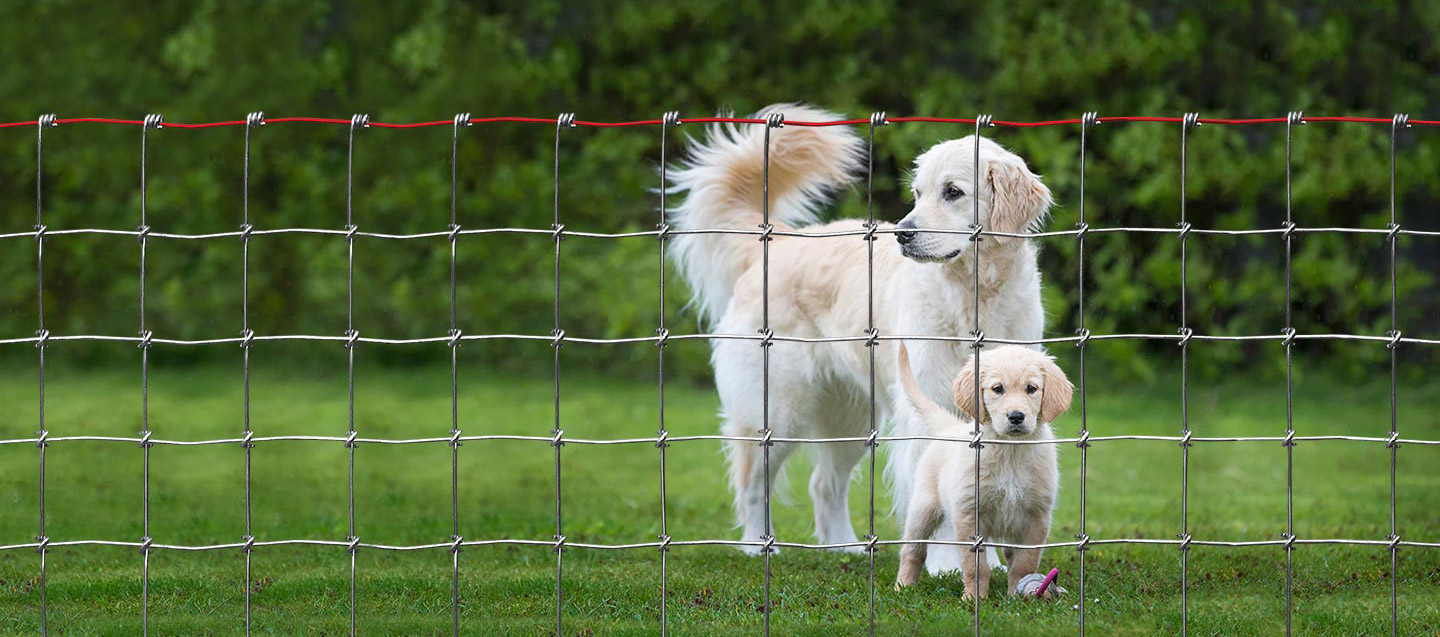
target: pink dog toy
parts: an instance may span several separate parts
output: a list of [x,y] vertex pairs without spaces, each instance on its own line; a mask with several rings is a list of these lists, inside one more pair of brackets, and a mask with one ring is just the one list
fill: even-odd
[[1059,574],[1059,568],[1052,568],[1044,577],[1037,573],[1033,573],[1021,579],[1016,586],[1016,593],[1022,595],[1043,598],[1053,584],[1057,595],[1066,591],[1054,583]]

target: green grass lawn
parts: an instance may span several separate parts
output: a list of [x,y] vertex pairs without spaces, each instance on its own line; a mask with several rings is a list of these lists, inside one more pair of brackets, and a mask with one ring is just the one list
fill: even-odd
[[[150,629],[156,635],[240,634],[245,585],[253,590],[255,634],[343,634],[348,628],[349,559],[341,547],[257,548],[252,582],[245,583],[239,550],[153,554]],[[568,445],[562,449],[564,532],[574,542],[651,542],[660,531],[659,454],[652,444],[606,446]],[[444,542],[450,532],[450,455],[444,443],[400,446],[361,445],[355,455],[357,533],[367,542],[397,544]],[[1274,442],[1198,444],[1191,451],[1189,520],[1196,540],[1274,540],[1285,528],[1285,450]],[[460,449],[460,526],[465,538],[551,539],[555,521],[553,449],[543,442],[469,442]],[[59,442],[48,451],[47,533],[55,539],[135,540],[141,536],[141,452],[133,443]],[[348,533],[346,449],[337,442],[271,442],[254,448],[254,521],[258,539],[343,539]],[[1382,443],[1308,442],[1295,447],[1295,524],[1300,537],[1384,539],[1389,531],[1389,454]],[[236,542],[244,532],[243,467],[240,445],[153,448],[150,533],[158,543],[201,544]],[[1088,530],[1092,538],[1173,538],[1180,528],[1180,449],[1172,442],[1099,442],[1090,449]],[[1389,560],[1384,548],[1311,545],[1294,551],[1296,634],[1389,634]],[[1277,548],[1195,547],[1189,561],[1189,616],[1193,634],[1272,635],[1284,630],[1284,552]],[[1179,552],[1172,546],[1092,547],[1087,557],[1087,628],[1095,635],[1175,634],[1180,623]],[[554,631],[555,556],[546,547],[480,547],[461,552],[462,633],[549,635]],[[618,551],[571,549],[564,556],[566,635],[643,635],[659,631],[660,557],[654,549]],[[59,635],[131,635],[140,632],[141,556],[132,548],[77,547],[54,550],[49,559],[50,628]],[[679,547],[669,554],[667,609],[675,635],[752,635],[761,631],[762,562],[724,547]],[[365,550],[357,554],[359,627],[366,634],[450,634],[450,554],[442,549],[400,553]],[[868,560],[829,552],[788,549],[772,560],[775,634],[864,634],[867,628]],[[167,368],[161,346],[150,382],[150,425],[159,439],[238,437],[241,427],[239,365]],[[449,426],[448,367],[389,369],[361,365],[355,414],[362,437],[443,437]],[[139,366],[89,370],[59,361],[46,384],[50,435],[135,435],[140,426]],[[341,353],[333,369],[312,371],[257,361],[252,397],[256,434],[344,434],[347,408]],[[674,539],[735,538],[718,442],[676,442],[668,452],[668,524]],[[654,435],[658,411],[654,381],[575,374],[565,376],[561,413],[567,437],[614,438]],[[466,361],[461,378],[460,414],[464,431],[547,435],[552,425],[549,379],[487,376],[480,361]],[[950,634],[969,630],[972,616],[957,577],[929,578],[901,593],[892,592],[897,550],[876,555],[879,634]],[[1283,383],[1231,381],[1222,386],[1192,385],[1190,419],[1198,436],[1279,435],[1284,427]],[[1384,384],[1348,385],[1306,375],[1297,382],[1296,425],[1301,434],[1385,435],[1390,423]],[[1093,434],[1174,434],[1180,429],[1177,380],[1110,385],[1091,378],[1088,414]],[[1078,553],[1048,550],[1042,563],[1059,567],[1070,598],[1051,604],[992,597],[981,604],[981,628],[994,635],[1078,634]],[[1440,542],[1440,448],[1410,445],[1399,449],[1399,528],[1406,540]],[[0,445],[0,544],[31,542],[38,529],[38,453],[33,445]],[[1440,632],[1440,550],[1413,548],[1400,551],[1400,634]],[[38,557],[31,550],[0,551],[0,634],[37,634],[39,629]],[[31,436],[38,422],[34,364],[0,366],[0,439]],[[711,389],[679,386],[667,390],[667,425],[677,435],[715,432],[717,401]],[[1401,431],[1410,438],[1440,439],[1440,391],[1434,384],[1400,391]],[[1078,531],[1079,451],[1062,447],[1063,484],[1051,540],[1067,541]],[[795,466],[791,504],[776,506],[777,533],[784,541],[811,541],[802,467]],[[852,502],[857,529],[865,533],[867,475],[859,475]],[[882,487],[876,528],[887,540],[898,534]],[[1062,434],[1078,428],[1077,412],[1060,422]]]

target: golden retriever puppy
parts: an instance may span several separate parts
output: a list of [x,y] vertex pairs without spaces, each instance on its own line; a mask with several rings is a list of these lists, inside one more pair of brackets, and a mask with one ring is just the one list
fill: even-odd
[[[919,459],[903,532],[904,540],[926,540],[944,520],[954,525],[957,541],[970,542],[976,534],[988,540],[1019,544],[1043,544],[1048,536],[1059,479],[1056,451],[1053,444],[993,444],[984,446],[979,457],[979,481],[976,485],[976,453],[966,442],[930,442]],[[973,360],[962,369],[953,383],[954,403],[975,423],[963,422],[923,393],[912,371],[907,350],[902,343],[898,354],[900,379],[904,392],[932,436],[968,439],[977,425],[984,440],[1041,441],[1054,439],[1051,422],[1070,408],[1073,386],[1049,355],[1021,346],[1005,346],[982,351],[978,373]],[[965,600],[987,596],[991,566],[983,551],[977,556],[965,556],[961,561]],[[902,549],[895,589],[916,582],[924,565],[927,545],[906,543]],[[1042,549],[1006,549],[1010,592],[1020,579],[1036,571]],[[980,388],[981,404],[975,404],[977,382]]]

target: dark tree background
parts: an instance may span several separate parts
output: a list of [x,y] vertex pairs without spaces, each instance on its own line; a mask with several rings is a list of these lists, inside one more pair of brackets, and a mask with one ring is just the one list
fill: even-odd
[[[1440,118],[1440,13],[1420,2],[1312,3],[1302,10],[1268,0],[1151,6],[1125,0],[1092,3],[836,2],[486,2],[209,2],[183,3],[49,1],[0,5],[0,121],[32,120],[39,114],[137,118],[156,111],[174,123],[238,119],[248,112],[400,121],[448,119],[455,113],[548,117],[570,110],[591,121],[654,118],[674,108],[691,117],[799,99],[863,119],[869,112],[1024,120],[1077,117],[1081,113],[1276,118],[1299,108],[1311,115]],[[1385,227],[1389,212],[1389,125],[1314,123],[1295,132],[1294,216],[1299,226]],[[569,230],[649,230],[657,220],[659,129],[574,129],[561,142],[562,215]],[[131,228],[139,224],[139,127],[74,124],[46,133],[45,223],[51,228]],[[1196,228],[1277,228],[1284,219],[1284,126],[1202,127],[1192,133],[1188,212]],[[250,210],[256,228],[344,226],[346,127],[275,123],[255,133]],[[356,148],[355,217],[365,231],[442,231],[449,220],[449,128],[362,131]],[[1306,234],[1295,240],[1293,319],[1299,332],[1384,334],[1390,324],[1389,244],[1383,235]],[[460,152],[460,219],[464,227],[549,227],[554,129],[536,124],[487,124],[465,130]],[[158,232],[232,231],[241,223],[241,128],[159,131],[150,144],[149,223]],[[1092,132],[1087,165],[1086,212],[1091,226],[1173,226],[1179,215],[1179,125],[1105,124]],[[1276,234],[1249,238],[1196,236],[1190,241],[1189,323],[1200,334],[1277,334],[1284,324],[1283,244]],[[564,246],[562,322],[571,336],[648,336],[658,322],[658,258],[654,239],[568,240]],[[1091,332],[1173,332],[1180,323],[1179,242],[1173,235],[1093,235],[1087,242],[1086,315]],[[252,242],[252,327],[258,332],[341,333],[345,324],[345,246],[339,237],[262,237]],[[84,236],[47,240],[46,321],[52,333],[133,334],[138,327],[138,250],[131,236]],[[149,261],[148,319],[155,334],[176,338],[231,336],[240,330],[239,241],[153,241]],[[448,326],[448,243],[360,241],[356,247],[357,324],[365,335],[400,338],[443,335]],[[464,332],[548,333],[551,323],[552,245],[546,236],[462,240],[460,320]],[[1078,214],[1078,126],[992,131],[1043,174],[1060,199],[1050,228],[1072,228]],[[1440,129],[1406,130],[1399,145],[1399,217],[1405,228],[1440,230],[1435,206],[1440,175]],[[966,126],[903,124],[878,131],[875,191],[878,214],[892,221],[905,214],[904,173],[915,156],[935,141],[967,134]],[[1435,277],[1440,239],[1407,237],[1399,240],[1399,322],[1406,335],[1440,339]],[[26,232],[34,222],[34,129],[0,129],[0,232]],[[33,241],[0,239],[0,338],[27,336],[36,327]],[[1045,239],[1046,302],[1053,336],[1076,328],[1076,241]],[[1120,341],[1095,345],[1098,369],[1143,377],[1174,365],[1169,344]],[[1196,363],[1200,373],[1277,372],[1278,344],[1212,346]],[[1308,343],[1296,353],[1340,373],[1363,377],[1385,369],[1385,347]],[[565,350],[572,363],[640,373],[655,364],[650,348],[576,346]],[[548,356],[509,356],[501,345],[476,345],[500,368],[546,369]],[[669,287],[672,332],[695,328],[679,281]],[[379,348],[375,356],[395,363],[429,360],[445,348]],[[678,348],[675,373],[704,377],[706,350]],[[1439,360],[1429,347],[1406,350],[1413,374]],[[835,214],[864,214],[863,190],[840,199]],[[169,359],[203,360],[212,349],[166,349]]]

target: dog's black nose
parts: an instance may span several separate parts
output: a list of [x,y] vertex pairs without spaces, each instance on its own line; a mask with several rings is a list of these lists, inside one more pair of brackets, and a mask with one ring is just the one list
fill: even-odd
[[913,222],[908,219],[904,219],[896,225],[895,238],[900,245],[906,245],[915,239],[916,233],[913,229],[915,227]]
[[1018,411],[1010,411],[1007,415],[1008,419],[1011,424],[1018,425],[1024,422],[1025,416],[1023,413],[1017,410]]

